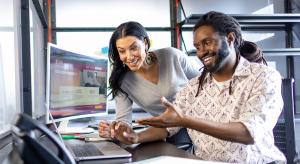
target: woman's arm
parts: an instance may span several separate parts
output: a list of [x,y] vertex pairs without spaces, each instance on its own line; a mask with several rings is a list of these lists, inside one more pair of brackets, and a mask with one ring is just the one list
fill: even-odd
[[198,60],[195,56],[195,61],[191,60],[186,54],[179,50],[175,49],[174,52],[175,53],[177,54],[179,62],[180,62],[180,66],[181,66],[186,76],[189,80],[199,75],[200,75],[200,70],[201,66],[199,62],[196,61]]
[[166,129],[167,128],[159,128],[151,127],[147,129],[146,130],[139,133],[138,134],[138,143],[141,143],[154,141],[161,140],[165,139],[168,135],[168,133]]
[[132,118],[132,108],[133,102],[129,97],[122,93],[119,93],[115,98],[116,107],[115,111],[116,113],[115,120],[120,121],[124,121],[130,124],[131,124]]
[[[120,94],[115,97],[116,103],[116,120],[121,121],[128,122],[126,123],[131,124],[132,116],[132,101],[125,95],[120,93]],[[111,128],[110,122],[106,120],[101,120],[98,127],[98,132],[100,137],[107,138],[111,138],[111,131],[110,126]]]
[[116,122],[118,121],[111,123],[111,133],[112,138],[115,138],[121,142],[125,144],[132,144],[148,142],[160,140],[162,140],[166,138],[168,133],[166,129],[164,128],[156,128],[152,127],[148,128],[141,132],[137,133],[126,123],[122,122]]

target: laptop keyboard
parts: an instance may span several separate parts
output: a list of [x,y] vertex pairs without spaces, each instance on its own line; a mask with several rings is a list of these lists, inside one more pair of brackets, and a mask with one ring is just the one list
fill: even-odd
[[93,156],[103,155],[103,153],[93,144],[82,144],[78,145],[70,145],[70,147],[73,151],[76,157],[80,157]]

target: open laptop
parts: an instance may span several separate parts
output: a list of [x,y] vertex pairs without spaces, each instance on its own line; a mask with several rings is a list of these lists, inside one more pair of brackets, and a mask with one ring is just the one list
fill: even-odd
[[20,156],[25,163],[57,163],[74,164],[75,160],[80,161],[89,160],[96,159],[94,160],[100,159],[101,163],[120,163],[131,162],[131,154],[121,147],[114,143],[109,141],[89,142],[82,141],[74,139],[75,140],[60,141],[57,135],[54,134],[50,126],[50,129],[40,122],[31,118],[31,117],[25,114],[17,114],[16,121],[12,127],[12,132],[14,135],[14,147],[16,151]]
[[88,160],[99,159],[103,159],[122,158],[129,158],[131,157],[131,153],[130,153],[116,144],[111,141],[107,141],[89,142],[82,141],[74,139],[72,140],[65,140],[64,142],[67,149],[69,150],[76,161]]
[[[88,128],[74,127],[68,126],[69,120],[82,119],[87,119],[93,117],[108,115],[107,93],[108,85],[108,73],[109,63],[108,58],[104,56],[90,55],[73,52],[49,43],[47,50],[47,66],[46,113],[46,124],[54,124],[57,134],[72,134],[93,132],[93,129]],[[63,143],[77,161],[84,160],[98,159],[131,157],[131,154],[116,144],[110,141],[86,142],[74,139],[75,140],[68,140]],[[56,127],[56,122],[60,122],[59,127]]]
[[[94,133],[84,134],[82,134],[82,137],[86,138],[84,140],[78,139],[63,140],[61,141],[64,145],[69,151],[75,160],[76,161],[92,160],[103,159],[108,159],[127,158],[131,158],[132,154],[127,151],[109,139],[104,138],[100,137],[98,133],[96,132],[92,132]],[[53,124],[56,132],[59,136],[62,140],[62,135],[58,133],[57,128],[55,124]],[[99,140],[94,142],[88,141],[86,140],[91,138],[98,139]]]

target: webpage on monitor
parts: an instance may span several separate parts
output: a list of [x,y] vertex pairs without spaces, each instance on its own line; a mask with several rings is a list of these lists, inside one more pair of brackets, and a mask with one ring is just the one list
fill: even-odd
[[[68,120],[75,119],[106,115],[108,114],[107,106],[107,91],[108,61],[107,57],[93,56],[72,52],[64,49],[52,44],[48,44],[47,67],[47,123],[62,121],[61,122],[58,129],[59,133],[67,134],[74,133],[87,133],[93,130],[89,128],[68,127]],[[50,116],[54,119],[52,121]]]

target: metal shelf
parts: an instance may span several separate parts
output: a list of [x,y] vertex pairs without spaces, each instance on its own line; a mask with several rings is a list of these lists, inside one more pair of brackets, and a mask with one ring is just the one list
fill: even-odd
[[300,56],[300,48],[282,48],[278,49],[264,49],[263,52],[265,56]]
[[[242,30],[286,30],[286,27],[289,26],[296,24],[300,24],[300,14],[277,14],[267,15],[241,14],[228,14],[233,17],[240,23]],[[272,49],[264,49],[263,51],[265,56],[300,56],[300,48],[277,48]],[[184,20],[178,23],[180,24],[182,32],[183,31],[187,31],[192,29],[192,25],[194,25],[201,18],[203,14],[193,14],[189,16]],[[188,56],[194,56],[196,51],[194,49],[187,52]]]
[[[256,25],[260,26],[265,25],[285,25],[299,23],[300,25],[300,14],[276,14],[268,15],[244,14],[231,14],[230,16],[234,17],[241,25],[252,25],[250,26]],[[184,20],[178,23],[182,26],[185,25],[192,25],[196,23],[202,16],[202,14],[193,14],[189,16]]]
[[[263,50],[264,56],[300,56],[300,48],[279,48],[275,49],[265,49]],[[188,56],[195,56],[196,54],[196,50],[194,49],[192,50],[191,50],[187,52]]]

